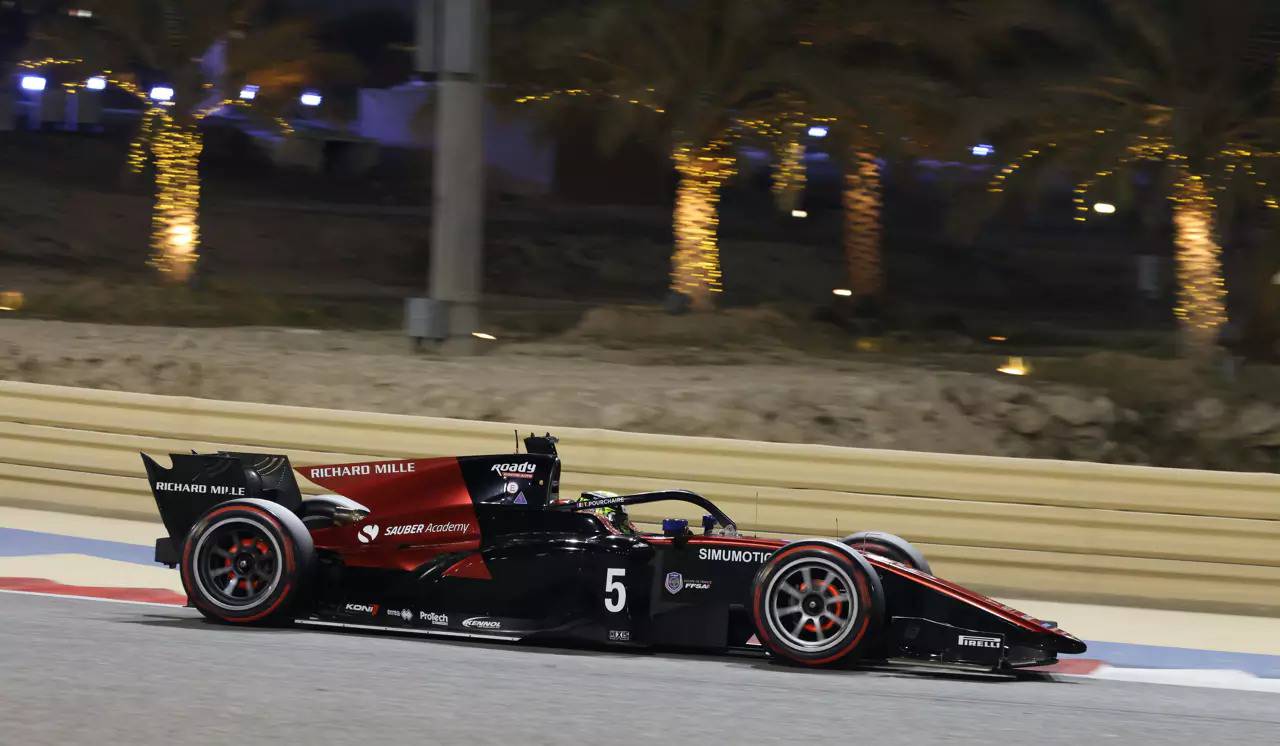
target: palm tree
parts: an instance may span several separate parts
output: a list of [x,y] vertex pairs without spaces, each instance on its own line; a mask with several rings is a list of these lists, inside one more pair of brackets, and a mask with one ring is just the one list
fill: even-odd
[[[1033,34],[1036,75],[1027,77],[1027,84],[1000,93],[1040,145],[1038,150],[1070,159],[1089,176],[1076,188],[1077,221],[1089,219],[1089,192],[1105,180],[1129,175],[1134,167],[1158,163],[1162,186],[1172,206],[1178,283],[1177,318],[1186,352],[1199,357],[1211,351],[1227,318],[1227,295],[1221,260],[1221,233],[1228,228],[1229,206],[1241,196],[1253,196],[1274,209],[1280,205],[1271,194],[1266,172],[1276,162],[1280,101],[1277,55],[1280,51],[1280,4],[1264,0],[1233,0],[1227,4],[1209,0],[1039,0],[1009,0],[988,10],[1021,34]],[[1001,190],[1008,174],[1001,174],[994,190]]]
[[794,85],[806,92],[811,111],[832,120],[832,140],[846,167],[842,201],[845,215],[844,244],[848,282],[855,304],[863,306],[881,299],[885,291],[886,277],[882,255],[882,168],[888,156],[946,150],[968,141],[959,116],[966,78],[963,66],[973,52],[968,48],[974,22],[968,3],[960,0],[899,0],[893,3],[852,3],[841,0],[816,0],[797,32],[802,43],[790,64]]
[[[169,281],[186,282],[192,276],[199,254],[200,157],[203,145],[200,123],[209,115],[229,106],[242,106],[268,117],[283,110],[307,82],[323,71],[343,67],[345,60],[319,51],[307,23],[293,20],[263,25],[264,3],[259,0],[83,0],[79,6],[94,13],[91,21],[60,17],[40,34],[40,46],[73,53],[90,73],[102,72],[112,83],[134,94],[147,105],[140,134],[131,148],[130,165],[137,171],[154,162],[155,186],[150,263]],[[168,100],[152,100],[141,81],[169,89]],[[239,94],[246,83],[257,87],[251,107]]]
[[694,310],[710,309],[722,287],[718,245],[719,202],[722,186],[737,173],[737,140],[754,132],[749,123],[760,120],[756,113],[773,111],[777,99],[779,71],[772,61],[789,44],[793,10],[781,0],[608,0],[588,10],[554,18],[536,55],[537,76],[522,72],[522,79],[558,86],[555,91],[521,98],[532,102],[591,95],[616,105],[608,108],[605,140],[615,143],[626,137],[649,136],[661,142],[679,178],[673,216],[675,245],[671,263],[671,290],[688,298]]

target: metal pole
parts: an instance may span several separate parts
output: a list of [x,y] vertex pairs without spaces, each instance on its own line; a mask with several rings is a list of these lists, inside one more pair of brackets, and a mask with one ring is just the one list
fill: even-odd
[[[431,24],[419,15],[419,50],[432,49],[434,69],[437,75],[431,255],[429,292],[432,299],[443,302],[448,308],[448,338],[470,340],[471,333],[480,329],[479,306],[482,282],[484,186],[483,117],[488,39],[488,0],[420,0],[419,13],[434,11]],[[431,34],[431,40],[420,37]]]

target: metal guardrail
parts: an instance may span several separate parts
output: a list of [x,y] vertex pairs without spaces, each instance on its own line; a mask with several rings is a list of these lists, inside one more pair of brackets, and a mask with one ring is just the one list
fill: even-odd
[[[921,545],[940,574],[991,593],[1280,614],[1280,476],[887,451],[637,434],[539,425],[561,436],[565,494],[593,488],[624,492],[675,486],[691,488],[718,502],[746,531],[782,535],[838,535],[864,529],[892,530]],[[514,448],[513,425],[218,401],[0,382],[0,501],[33,507],[149,519],[157,518],[136,454],[232,448],[286,453],[299,465],[395,457],[507,452]],[[646,506],[637,517],[655,521],[666,506]]]

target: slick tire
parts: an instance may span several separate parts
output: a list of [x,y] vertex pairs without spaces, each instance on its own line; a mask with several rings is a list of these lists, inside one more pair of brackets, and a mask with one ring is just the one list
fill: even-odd
[[845,545],[831,540],[814,539],[794,542],[777,551],[758,571],[752,583],[750,612],[759,640],[766,649],[781,661],[804,666],[826,666],[854,660],[874,647],[884,616],[884,592],[878,575],[865,558]]
[[306,592],[314,563],[314,547],[309,533],[296,515],[278,504],[258,499],[243,499],[220,504],[207,511],[189,531],[184,543],[180,566],[183,585],[193,606],[210,619],[235,624],[270,624],[285,620]]
[[843,543],[861,552],[875,554],[903,564],[928,574],[932,574],[930,566],[923,553],[908,541],[890,533],[875,531],[864,531],[849,535],[842,540]]

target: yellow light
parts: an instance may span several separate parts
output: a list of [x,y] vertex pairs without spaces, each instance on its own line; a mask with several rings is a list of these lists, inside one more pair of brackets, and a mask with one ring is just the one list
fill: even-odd
[[1008,375],[1021,376],[1025,376],[1029,374],[1031,370],[1030,366],[1026,363],[1022,357],[1009,357],[1006,363],[997,369],[997,371]]
[[851,289],[858,297],[873,297],[879,295],[883,285],[883,273],[881,265],[881,215],[882,202],[879,164],[873,153],[860,151],[855,153],[856,163],[847,173],[843,199],[846,225],[844,231],[844,248]]
[[1116,208],[1114,204],[1102,202],[1098,202],[1093,205],[1093,210],[1100,214],[1113,214],[1116,212]]
[[993,336],[989,336],[989,340],[995,342],[1007,342],[1007,336],[995,335],[991,335]]
[[129,166],[139,173],[144,169],[149,159],[154,162],[156,191],[152,218],[151,265],[175,282],[186,282],[190,278],[199,255],[199,204],[200,196],[199,161],[203,141],[196,126],[178,123],[164,108],[152,107],[144,116],[142,128],[130,147]]
[[807,177],[804,158],[805,154],[805,145],[801,137],[805,130],[801,122],[789,122],[783,126],[781,130],[774,130],[769,134],[782,138],[777,148],[777,164],[774,170],[772,188],[775,201],[781,211],[790,211],[793,217],[803,217],[807,215],[797,215],[797,208],[802,198]]
[[1175,186],[1171,199],[1173,203],[1178,284],[1178,303],[1174,310],[1193,352],[1202,352],[1212,349],[1217,340],[1218,329],[1226,322],[1226,297],[1221,264],[1221,248],[1213,237],[1216,204],[1206,187],[1204,180],[1197,175],[1187,173]]
[[187,224],[173,224],[169,230],[169,239],[171,244],[176,247],[188,247],[194,242],[194,230],[192,226]]
[[16,311],[21,309],[24,303],[25,298],[23,293],[19,291],[2,291],[0,294],[0,311]]
[[835,289],[832,291],[834,295],[842,297],[850,297],[853,295],[853,291],[849,289],[839,288],[841,289]]
[[496,341],[496,336],[486,333],[476,331],[478,332],[472,332],[472,336],[479,339],[490,341]]
[[712,308],[712,295],[722,291],[718,244],[719,206],[722,185],[736,173],[736,157],[728,140],[716,140],[704,146],[680,145],[672,153],[673,162],[680,177],[673,220],[676,246],[672,262],[671,289],[688,297],[693,308],[703,311]]
[[790,214],[792,218],[802,219],[807,218],[809,214],[806,210],[798,209],[793,209]]

